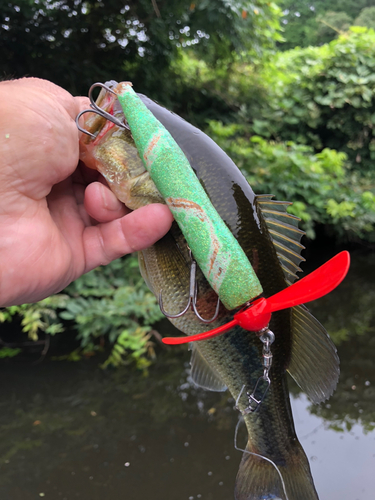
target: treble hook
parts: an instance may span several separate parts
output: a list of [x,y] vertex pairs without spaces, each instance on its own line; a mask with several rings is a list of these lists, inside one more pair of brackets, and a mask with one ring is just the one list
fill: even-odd
[[173,315],[166,312],[163,306],[162,295],[162,290],[160,290],[159,299],[159,306],[161,311],[166,317],[171,319],[178,318],[182,316],[187,312],[190,307],[201,322],[208,324],[216,320],[218,316],[220,303],[220,298],[218,297],[217,303],[214,315],[211,319],[205,319],[201,317],[197,309],[197,289],[196,274],[197,264],[192,255],[190,248],[189,249],[189,254],[191,261],[190,273],[189,296],[188,302],[186,306],[182,311],[177,314]]
[[101,108],[95,103],[92,93],[95,88],[99,87],[103,88],[108,92],[117,95],[112,89],[104,84],[97,82],[92,85],[89,90],[88,96],[90,100],[90,109],[83,110],[77,115],[75,120],[77,129],[93,138],[97,137],[95,135],[82,128],[79,124],[79,120],[82,115],[89,112],[97,114],[103,118],[110,121],[119,127],[129,130],[131,129],[125,124],[112,115]]

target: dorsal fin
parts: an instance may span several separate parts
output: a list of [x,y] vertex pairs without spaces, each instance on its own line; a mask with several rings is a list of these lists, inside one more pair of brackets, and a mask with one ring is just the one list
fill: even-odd
[[330,397],[337,385],[339,374],[339,360],[336,349],[323,326],[319,322],[308,310],[305,306],[292,307],[292,322],[291,326],[292,336],[292,343],[291,358],[288,371],[301,388],[314,403],[319,403]]
[[208,363],[195,345],[193,343],[192,350],[192,354],[190,363],[191,365],[191,376],[195,384],[205,389],[217,392],[223,392],[228,388],[222,381],[220,377],[217,373]]
[[293,283],[297,279],[296,272],[301,272],[299,265],[304,259],[299,253],[305,248],[300,242],[301,238],[305,233],[298,228],[299,218],[291,214],[287,213],[287,207],[293,203],[272,200],[273,195],[256,195],[257,202],[261,210],[268,228],[269,232],[286,279],[289,284]]

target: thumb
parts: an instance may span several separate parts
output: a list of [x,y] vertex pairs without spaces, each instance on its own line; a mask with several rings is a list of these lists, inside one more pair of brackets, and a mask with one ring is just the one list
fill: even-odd
[[86,267],[84,272],[87,272],[100,265],[104,265],[126,254],[145,249],[153,244],[167,233],[171,226],[173,219],[171,212],[165,205],[159,204],[152,204],[140,208],[128,214],[121,218],[94,226],[85,227],[83,238]]

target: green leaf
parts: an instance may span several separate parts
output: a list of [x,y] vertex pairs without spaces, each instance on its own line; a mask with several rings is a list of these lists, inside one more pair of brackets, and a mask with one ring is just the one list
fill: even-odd
[[16,348],[2,347],[4,348],[0,348],[0,358],[13,357],[17,355],[21,352],[21,350],[20,348]]

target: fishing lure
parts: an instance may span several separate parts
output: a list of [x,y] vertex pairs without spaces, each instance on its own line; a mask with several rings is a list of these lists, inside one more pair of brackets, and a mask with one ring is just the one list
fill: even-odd
[[[163,125],[159,122],[134,91],[130,82],[123,82],[110,88],[102,84],[94,84],[89,91],[92,110],[85,110],[77,116],[77,124],[79,128],[78,119],[84,112],[95,111],[117,125],[130,129],[140,156],[153,181],[169,207],[191,250],[193,269],[196,261],[208,281],[225,307],[230,310],[242,307],[230,322],[204,333],[176,338],[164,338],[162,342],[172,345],[209,339],[222,334],[237,325],[248,331],[260,332],[260,337],[267,329],[273,312],[309,302],[325,295],[338,286],[347,274],[350,263],[349,253],[345,251],[338,254],[311,274],[289,287],[266,299],[261,296],[263,289],[251,264],[237,241],[223,221],[212,204],[181,149]],[[99,86],[116,95],[124,113],[127,125],[97,107],[91,96],[91,91],[95,86]],[[178,316],[185,313],[194,297],[194,287],[192,287],[188,306]]]
[[204,274],[226,308],[230,310],[240,306],[246,306],[236,314],[231,322],[205,333],[176,339],[164,338],[163,342],[167,344],[175,344],[208,339],[223,333],[237,324],[246,330],[259,331],[266,329],[270,321],[272,312],[302,304],[317,299],[330,292],[341,283],[349,269],[350,257],[348,252],[341,252],[314,272],[288,288],[267,299],[261,297],[252,303],[262,292],[262,288],[250,263],[238,243],[215,210],[181,150],[169,133],[147,108],[133,90],[131,83],[125,82],[118,85],[115,90],[142,160],[152,179],[170,208]]

